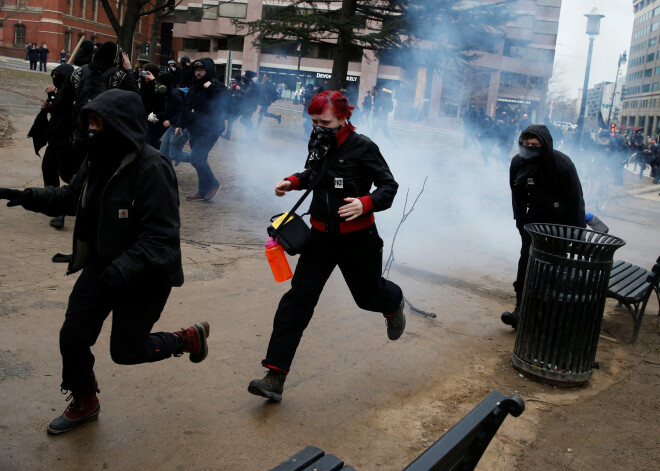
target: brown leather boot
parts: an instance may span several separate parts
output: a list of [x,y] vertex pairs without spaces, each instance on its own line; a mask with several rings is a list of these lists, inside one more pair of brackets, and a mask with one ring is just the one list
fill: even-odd
[[48,434],[61,434],[70,431],[83,423],[96,420],[100,411],[100,404],[96,394],[99,390],[97,381],[92,392],[84,394],[80,394],[72,393],[67,397],[67,401],[72,400],[62,415],[53,420],[47,427]]
[[269,370],[264,378],[252,380],[249,384],[248,391],[252,394],[265,397],[275,402],[280,402],[282,399],[283,385],[286,379],[286,375],[284,372],[275,370]]

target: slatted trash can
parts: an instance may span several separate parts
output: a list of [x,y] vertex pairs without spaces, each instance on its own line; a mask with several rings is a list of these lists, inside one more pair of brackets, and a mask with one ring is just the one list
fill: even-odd
[[623,240],[614,236],[581,228],[552,224],[527,224],[524,228],[531,236],[532,240],[521,305],[521,314],[517,329],[513,358],[514,365],[521,371],[556,382],[575,383],[586,382],[592,375],[606,298],[608,283],[614,252],[625,244]]

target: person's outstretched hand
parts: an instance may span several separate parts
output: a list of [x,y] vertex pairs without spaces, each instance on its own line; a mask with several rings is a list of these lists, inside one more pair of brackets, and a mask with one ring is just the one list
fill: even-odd
[[0,188],[0,199],[5,199],[10,200],[6,203],[8,207],[12,207],[22,205],[27,202],[31,199],[30,193],[24,190],[20,190],[5,188]]

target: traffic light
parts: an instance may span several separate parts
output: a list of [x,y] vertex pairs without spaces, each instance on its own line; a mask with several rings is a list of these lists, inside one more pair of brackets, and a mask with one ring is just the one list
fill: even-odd
[[621,100],[624,100],[626,98],[627,92],[628,91],[626,86],[624,84],[621,89]]
[[616,125],[615,123],[611,123],[611,127],[610,130],[611,134],[615,134],[616,129]]

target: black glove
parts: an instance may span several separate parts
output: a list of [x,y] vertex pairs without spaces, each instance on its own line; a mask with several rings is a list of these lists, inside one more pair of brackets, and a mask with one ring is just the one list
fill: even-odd
[[5,199],[9,200],[6,206],[11,207],[21,205],[31,200],[32,196],[30,192],[26,190],[20,190],[5,188],[0,188],[0,199]]
[[115,289],[121,288],[126,282],[120,270],[116,266],[111,264],[102,272],[99,278],[100,282],[110,288]]

